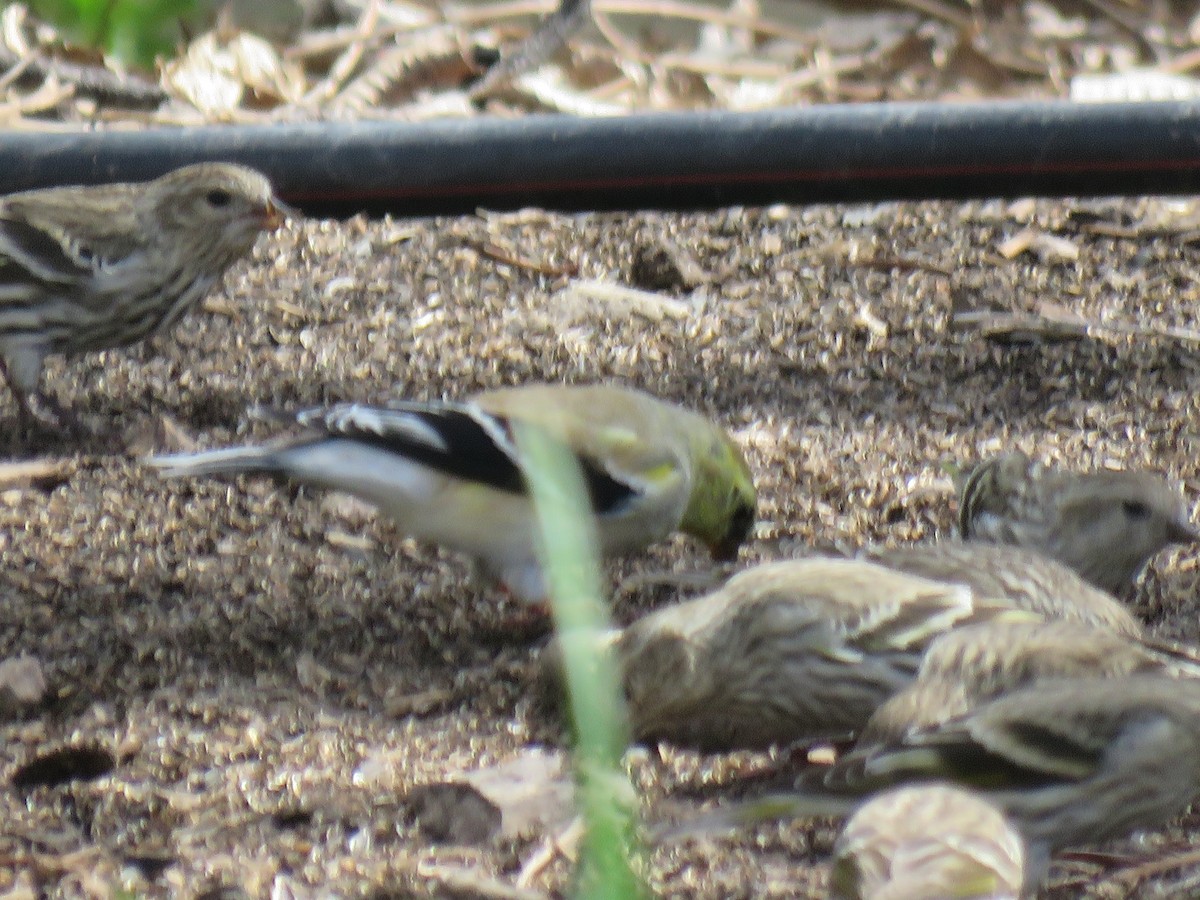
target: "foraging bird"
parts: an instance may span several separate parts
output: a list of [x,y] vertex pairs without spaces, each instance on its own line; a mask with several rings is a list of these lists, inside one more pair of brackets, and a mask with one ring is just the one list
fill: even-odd
[[939,780],[972,788],[1003,811],[1027,841],[1027,884],[1034,885],[1044,877],[1051,854],[1063,848],[1099,842],[1163,824],[1184,811],[1200,790],[1200,680],[1137,675],[1114,678],[1083,678],[1043,681],[985,703],[960,716],[928,729],[914,731],[886,744],[853,752],[831,766],[802,775],[794,792],[773,794],[708,813],[667,833],[674,837],[789,817],[850,814],[862,799],[888,787]]
[[845,824],[834,845],[830,896],[839,900],[922,900],[926,898],[955,898],[959,900],[1015,900],[1022,895],[1025,872],[1025,845],[1022,836],[995,806],[976,794],[944,783],[899,788],[880,793],[858,808]]
[[185,166],[150,182],[52,188],[13,194],[0,198],[0,368],[25,417],[58,426],[71,417],[54,399],[39,392],[44,359],[51,354],[69,355],[129,345],[168,330],[209,292],[227,269],[250,251],[261,231],[278,227],[290,211],[275,197],[265,176],[245,167],[220,162]]
[[874,710],[913,679],[927,644],[937,636],[964,623],[999,618],[1038,618],[1005,602],[978,598],[968,587],[915,577],[860,560],[814,558],[758,565],[734,576],[722,587],[706,596],[656,610],[609,639],[623,680],[633,733],[640,741],[664,740],[705,750],[751,748],[845,735],[862,727]]
[[908,573],[935,580],[966,584],[979,596],[1006,599],[1021,608],[1039,613],[1048,619],[1066,619],[1104,627],[1126,636],[1143,637],[1144,630],[1140,622],[1110,594],[1086,582],[1072,569],[1031,549],[972,540],[963,542],[947,541],[885,549],[869,549],[864,555],[873,562]]
[[1043,465],[1018,452],[985,460],[967,475],[960,488],[959,523],[963,538],[1026,547],[1061,561],[1094,585],[1115,595],[1127,590],[1150,557],[1172,544],[1197,542],[1200,534],[1190,521],[1179,492],[1159,475],[1143,471],[1117,471],[1071,472]]
[[[948,641],[943,658],[953,658],[954,634],[977,622],[1012,628],[993,647],[986,644],[959,662],[961,679],[1017,687],[1038,653],[1016,647],[1008,654],[1003,641],[1045,620],[1064,623],[1046,633],[1065,642],[1086,636],[1089,641],[1044,664],[1086,675],[1091,653],[1112,647],[1112,658],[1094,661],[1110,675],[1140,670],[1127,659],[1159,660],[1180,670],[1200,671],[1198,652],[1150,637],[1120,601],[1087,583],[1066,566],[1022,548],[976,543],[948,543],[870,551],[865,559],[812,558],[759,565],[737,575],[707,596],[660,608],[605,639],[622,674],[634,737],[644,741],[664,741],[705,750],[752,748],[848,735],[866,727],[878,708],[914,680],[928,648]],[[918,700],[935,711],[939,703],[964,712],[980,695],[957,684],[934,684],[930,676]],[[903,723],[905,700],[895,700],[890,714]],[[546,657],[547,682],[553,684],[553,653]]]
[[928,646],[914,682],[881,705],[862,730],[857,745],[859,749],[901,739],[905,734],[941,724],[988,700],[1042,680],[1085,677],[1110,678],[1138,674],[1152,674],[1170,677],[1200,677],[1200,657],[1196,650],[1151,638],[1139,639],[1076,621],[1017,622],[998,621],[964,626],[940,636]]
[[404,403],[385,408],[346,404],[300,414],[299,422],[312,430],[307,436],[267,446],[234,448],[150,459],[165,475],[186,476],[261,473],[350,493],[378,506],[413,537],[435,542],[474,558],[485,573],[528,602],[546,601],[547,586],[537,558],[534,512],[513,433],[515,425],[535,426],[563,444],[579,463],[594,511],[602,556],[641,549],[677,530],[701,539],[718,559],[733,559],[754,525],[756,494],[749,466],[726,431],[698,414],[633,389],[612,385],[568,386],[539,384],[485,392],[466,402]]

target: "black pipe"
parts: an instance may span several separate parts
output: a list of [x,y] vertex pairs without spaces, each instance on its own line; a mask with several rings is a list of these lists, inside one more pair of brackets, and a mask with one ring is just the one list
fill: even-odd
[[648,208],[708,208],[733,204],[935,198],[1200,193],[1200,101],[1125,104],[1076,104],[1064,102],[915,103],[832,105],[752,113],[707,112],[582,119],[564,116],[458,119],[423,123],[363,122],[76,132],[10,132],[0,137],[0,192],[55,184],[147,179],[179,165],[208,158],[240,161],[269,173],[284,199],[312,213],[344,214],[358,210],[404,214],[449,214],[532,205],[561,210]]

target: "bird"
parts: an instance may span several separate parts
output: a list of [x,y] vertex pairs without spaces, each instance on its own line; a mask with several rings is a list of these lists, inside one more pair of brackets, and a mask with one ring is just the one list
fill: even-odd
[[711,811],[662,833],[662,841],[785,818],[850,815],[865,798],[900,785],[943,781],[973,790],[1001,809],[1027,842],[1026,882],[1034,886],[1045,877],[1052,854],[1063,849],[1102,842],[1142,829],[1160,827],[1185,810],[1200,791],[1200,680],[1167,678],[1160,675],[1132,675],[1113,678],[1075,678],[1040,681],[987,702],[935,726],[906,733],[894,741],[850,753],[830,766],[802,773],[792,791],[773,793]]
[[487,391],[465,401],[401,402],[385,407],[348,403],[301,412],[296,418],[308,433],[263,446],[248,446],[150,458],[149,463],[168,476],[200,476],[257,473],[356,495],[392,517],[408,535],[444,546],[473,558],[482,574],[499,583],[514,597],[537,607],[548,600],[547,582],[538,561],[536,524],[523,463],[513,438],[516,426],[535,426],[567,448],[580,466],[595,519],[601,557],[640,550],[678,530],[701,540],[718,560],[733,559],[755,526],[756,494],[751,468],[733,438],[722,428],[697,413],[639,390],[614,384],[560,385],[538,383]]
[[1075,472],[1044,465],[1017,451],[986,459],[969,472],[962,481],[959,493],[959,527],[963,538],[1026,547],[1061,561],[1094,585],[1115,595],[1127,592],[1149,559],[1168,545],[1198,542],[1200,533],[1191,523],[1180,493],[1161,475],[1139,470]]
[[296,212],[280,202],[264,174],[229,163],[202,163],[178,168],[154,180],[31,190],[0,197],[0,368],[25,420],[57,428],[74,418],[56,399],[40,392],[44,359],[51,354],[71,355],[126,346],[169,330],[216,285],[226,270],[251,250],[261,232],[277,228]]
[[880,704],[913,681],[926,646],[938,635],[969,622],[1005,618],[1041,618],[1006,602],[977,597],[968,587],[909,575],[861,560],[817,557],[760,564],[738,573],[718,589],[701,597],[660,608],[602,640],[616,659],[635,739],[644,742],[662,741],[707,751],[760,748],[844,736],[860,729]]
[[[1019,686],[1044,644],[1085,642],[1044,665],[1062,671],[1075,659],[1073,674],[1087,674],[1089,664],[1108,665],[1112,674],[1135,670],[1116,668],[1121,659],[1156,660],[1176,671],[1200,671],[1200,652],[1152,636],[1118,599],[1093,586],[1064,565],[1023,548],[974,542],[945,542],[896,548],[868,548],[856,559],[814,557],[761,564],[743,571],[703,597],[661,607],[620,630],[603,633],[599,643],[612,655],[621,674],[634,738],[647,744],[660,741],[707,751],[754,749],[825,739],[843,739],[894,721],[902,723],[914,696],[934,714],[942,703],[949,710],[966,711],[992,678],[1009,687]],[[951,647],[961,653],[958,676],[936,684],[932,672],[937,659],[953,659]],[[981,637],[980,648],[952,635],[971,626],[996,629],[996,646]],[[554,691],[556,655],[546,655],[544,683]],[[923,666],[931,668],[919,694],[905,693]],[[1092,660],[1088,649],[1114,648],[1112,660]],[[1026,638],[1042,622],[1059,622],[1040,639]],[[941,645],[948,649],[932,663],[923,662],[929,649]],[[970,692],[958,682],[979,682]],[[1022,639],[1007,653],[1005,641]]]
[[1035,550],[977,540],[942,540],[929,543],[886,548],[869,546],[862,553],[863,557],[884,566],[935,580],[966,584],[980,596],[1007,599],[1021,608],[1042,614],[1046,619],[1066,619],[1104,627],[1123,635],[1138,638],[1144,637],[1144,627],[1129,610],[1111,594],[1086,581],[1072,568]]
[[1079,621],[999,621],[968,625],[945,633],[933,640],[924,654],[915,681],[878,707],[857,738],[856,750],[897,740],[906,733],[938,725],[990,699],[1042,680],[1084,677],[1109,678],[1135,674],[1154,674],[1172,677],[1200,677],[1200,657],[1195,649],[1150,638],[1138,639]]
[[1019,832],[994,805],[975,793],[951,785],[932,783],[891,789],[876,795],[858,808],[842,828],[834,844],[830,896],[836,900],[921,900],[925,898],[955,898],[959,900],[1016,900],[1023,895],[1025,876],[1025,841]]

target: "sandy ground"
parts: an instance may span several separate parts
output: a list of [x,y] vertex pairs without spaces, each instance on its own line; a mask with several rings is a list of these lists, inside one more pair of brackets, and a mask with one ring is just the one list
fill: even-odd
[[[1044,300],[1096,324],[1195,329],[1197,245],[1185,239],[1191,208],[1151,202],[933,204],[729,210],[699,215],[518,215],[435,220],[308,222],[266,240],[182,328],[148,348],[51,363],[48,382],[101,436],[72,445],[16,433],[12,398],[0,398],[0,458],[66,460],[60,478],[0,492],[0,658],[34,654],[51,683],[46,703],[1,726],[0,777],[9,782],[20,764],[54,748],[97,746],[115,757],[115,768],[98,779],[0,792],[0,890],[28,888],[48,896],[108,896],[121,888],[140,896],[558,896],[570,885],[571,864],[557,858],[520,890],[516,875],[544,841],[541,832],[467,847],[433,843],[416,825],[405,791],[555,741],[558,729],[530,701],[533,646],[504,628],[514,610],[469,582],[463,562],[404,540],[394,526],[341,499],[254,482],[162,481],[136,461],[145,451],[266,438],[279,427],[246,414],[255,404],[287,409],[336,400],[455,396],[506,383],[616,379],[706,411],[737,433],[761,485],[760,525],[743,563],[819,548],[927,540],[950,531],[954,513],[944,463],[1012,447],[1073,465],[1153,466],[1183,480],[1190,500],[1200,486],[1196,452],[1198,342],[1186,334],[1127,335],[1111,329],[1077,341],[1004,344],[952,326],[953,310],[1035,311]],[[833,830],[791,824],[703,845],[656,851],[649,870],[656,891],[676,897],[819,897]],[[569,276],[629,283],[631,256],[666,235],[696,258],[706,283],[666,292],[684,305],[662,319],[559,296]],[[629,765],[654,817],[742,790],[771,762],[766,756],[704,757],[634,750]],[[1057,867],[1058,896],[1153,896],[1127,867],[1189,841],[1200,819]],[[1196,639],[1196,559],[1161,557],[1132,602],[1159,634]],[[708,567],[702,552],[680,540],[612,568],[611,575]],[[1068,245],[1004,259],[1000,244],[1028,227]],[[618,596],[613,616],[624,622],[676,592],[644,587]],[[1179,896],[1187,870],[1155,877],[1162,894]]]

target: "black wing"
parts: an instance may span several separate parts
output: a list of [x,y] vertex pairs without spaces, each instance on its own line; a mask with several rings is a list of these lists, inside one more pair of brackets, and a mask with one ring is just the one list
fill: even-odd
[[[446,475],[471,481],[508,493],[525,494],[527,487],[512,434],[511,423],[507,418],[491,415],[470,404],[442,402],[375,407],[357,404],[341,404],[325,410],[314,410],[299,414],[301,423],[320,427],[329,434],[353,439],[412,460]],[[639,495],[632,486],[617,479],[587,457],[577,454],[593,508],[599,514],[614,512]]]

